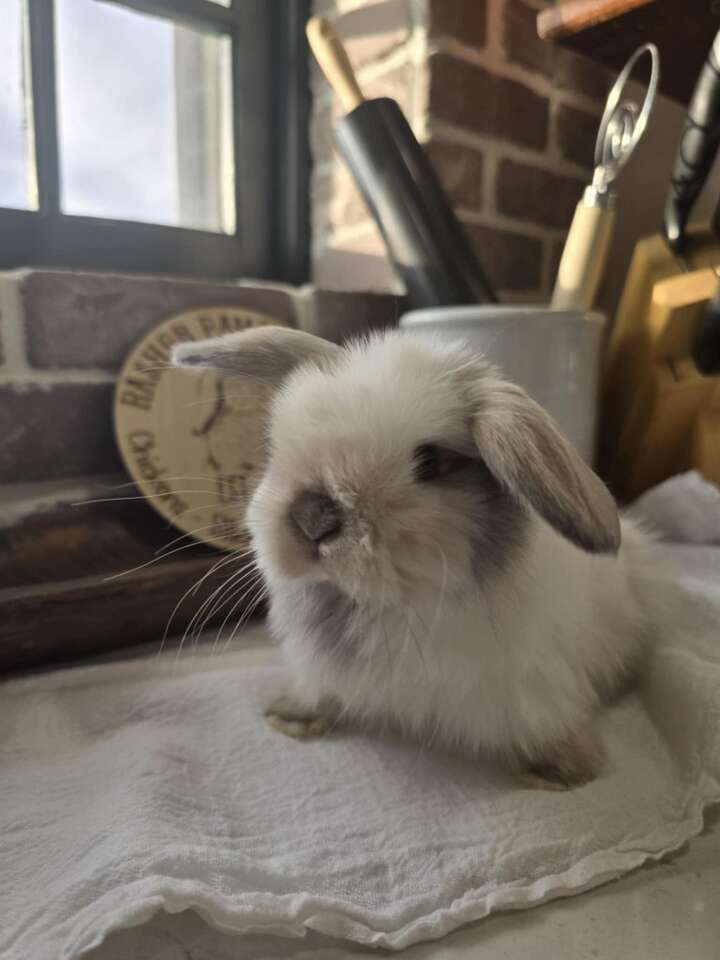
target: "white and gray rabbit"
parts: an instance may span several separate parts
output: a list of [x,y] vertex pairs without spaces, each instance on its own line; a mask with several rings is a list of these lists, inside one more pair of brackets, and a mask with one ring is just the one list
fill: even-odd
[[341,719],[398,727],[415,737],[496,757],[535,784],[577,785],[593,779],[602,769],[604,754],[596,723],[599,707],[618,690],[639,663],[652,632],[645,587],[657,578],[653,544],[630,523],[621,524],[611,495],[540,406],[475,353],[460,345],[389,333],[340,347],[302,332],[271,326],[175,347],[174,362],[252,378],[277,387],[271,416],[269,464],[247,512],[258,563],[270,587],[270,628],[283,645],[291,682],[286,696],[268,712],[272,724],[293,735],[317,735]]

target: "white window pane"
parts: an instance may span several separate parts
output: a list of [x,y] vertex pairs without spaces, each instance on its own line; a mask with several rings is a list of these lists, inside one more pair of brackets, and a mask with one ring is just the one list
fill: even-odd
[[36,209],[37,205],[32,150],[29,70],[25,53],[26,42],[25,6],[23,0],[2,0],[2,26],[0,30],[0,207]]
[[205,34],[172,22],[94,0],[57,0],[58,113],[62,209],[64,213],[157,223],[231,233],[235,231],[232,144],[231,81],[231,54],[229,37]]

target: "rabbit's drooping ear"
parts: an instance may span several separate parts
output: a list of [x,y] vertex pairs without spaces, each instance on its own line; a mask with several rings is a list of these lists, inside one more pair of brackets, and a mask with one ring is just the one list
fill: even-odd
[[473,386],[474,403],[473,434],[480,454],[490,471],[509,494],[533,508],[560,534],[587,552],[618,552],[621,538],[618,513],[612,496],[603,483],[583,461],[571,443],[563,436],[550,416],[518,386],[493,378],[480,378]]
[[339,355],[342,349],[334,344],[313,335],[298,330],[272,325],[268,325],[212,339],[177,344],[173,349],[172,361],[175,366],[215,370],[222,373],[247,377],[265,384],[276,386],[299,364],[307,362],[321,362]]

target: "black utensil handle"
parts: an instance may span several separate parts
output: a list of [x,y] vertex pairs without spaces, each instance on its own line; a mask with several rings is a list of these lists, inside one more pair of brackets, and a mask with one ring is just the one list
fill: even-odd
[[673,251],[677,253],[682,252],[685,242],[685,229],[691,209],[704,184],[720,143],[720,31],[718,31],[696,84],[690,103],[685,125],[676,156],[672,174],[671,185],[665,208],[664,228],[667,241]]
[[714,296],[707,304],[702,318],[698,326],[693,347],[693,357],[699,370],[706,375],[713,375],[720,372],[720,285]]
[[495,293],[451,208],[428,160],[396,102],[385,97],[366,101],[351,112],[337,125],[335,133],[338,147],[383,237],[390,261],[406,287],[411,307],[421,307],[496,302]]

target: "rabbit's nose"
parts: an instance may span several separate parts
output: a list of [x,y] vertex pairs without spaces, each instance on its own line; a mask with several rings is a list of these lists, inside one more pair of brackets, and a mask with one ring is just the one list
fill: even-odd
[[308,540],[315,543],[319,542],[339,532],[342,525],[342,515],[339,507],[331,498],[324,494],[312,491],[305,491],[297,496],[290,508],[290,516],[299,529]]

